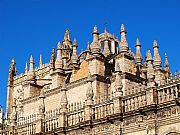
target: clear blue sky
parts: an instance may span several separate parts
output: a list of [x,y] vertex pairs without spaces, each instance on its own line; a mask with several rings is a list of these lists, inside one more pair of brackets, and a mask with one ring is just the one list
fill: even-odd
[[92,41],[92,37],[91,35],[94,25],[97,24],[99,32],[103,32],[105,22],[107,22],[107,28],[109,32],[113,33],[119,38],[120,27],[123,22],[127,30],[127,37],[130,47],[134,50],[137,36],[140,40],[142,45],[142,50],[143,58],[147,49],[152,49],[153,40],[156,39],[160,47],[160,53],[163,60],[164,53],[167,52],[172,72],[174,72],[180,69],[180,64],[179,60],[180,54],[180,10],[180,1],[176,0],[91,0],[87,1],[83,0],[70,0],[72,1],[64,0],[0,0],[0,104],[5,108],[6,101],[7,81],[9,66],[12,57],[15,57],[18,73],[24,72],[25,62],[29,60],[31,53],[34,57],[36,66],[38,65],[40,52],[43,54],[43,63],[49,63],[51,48],[56,48],[58,40],[62,41],[66,27],[69,28],[71,35],[71,39],[77,38],[79,48],[85,49],[88,41]]

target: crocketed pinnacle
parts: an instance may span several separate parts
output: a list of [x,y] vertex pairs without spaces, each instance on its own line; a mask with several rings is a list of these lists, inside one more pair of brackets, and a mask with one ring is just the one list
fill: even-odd
[[34,63],[33,56],[31,54],[30,61],[30,66],[29,70],[30,72],[34,72]]
[[122,32],[127,33],[125,27],[123,23],[121,26],[121,34]]
[[97,25],[95,25],[93,31],[93,33],[98,33],[98,30]]
[[108,39],[106,35],[104,43],[104,48],[103,52],[104,56],[108,57],[106,56],[110,55],[110,51],[108,43]]
[[96,25],[95,24],[94,29],[92,34],[93,36],[93,41],[91,45],[91,50],[93,54],[97,54],[100,53],[101,50],[99,40],[99,35],[98,30]]
[[77,41],[78,40],[74,39],[73,46],[73,51],[71,59],[72,59],[72,63],[77,64],[78,59],[77,50]]
[[149,49],[146,53],[146,61],[153,61],[152,56],[150,51]]
[[[154,75],[153,62],[152,64],[153,61],[152,56],[150,50],[148,50],[146,54],[147,59],[146,57],[147,65],[147,76],[148,82],[154,82]],[[154,86],[154,83],[148,83],[152,86]]]
[[159,50],[158,49],[159,47],[156,40],[155,39],[153,44],[154,54],[154,59],[153,57],[154,61],[153,63],[154,65],[155,70],[156,69],[160,69],[161,68],[161,64],[162,64],[161,58],[159,54]]
[[142,64],[142,56],[140,51],[140,47],[141,47],[139,39],[137,37],[136,44],[136,52],[135,59],[137,64]]
[[126,33],[127,33],[125,29],[124,24],[122,24],[121,27],[121,31],[120,32],[121,36],[120,49],[121,54],[123,52],[124,53],[128,52],[129,46],[128,48],[128,44],[126,38]]
[[50,60],[50,67],[51,69],[54,68],[55,60],[55,51],[53,47],[52,50]]
[[55,63],[55,68],[58,69],[63,67],[62,56],[62,51],[61,53],[62,49],[61,51],[61,46],[60,42],[58,42],[57,49],[57,55]]

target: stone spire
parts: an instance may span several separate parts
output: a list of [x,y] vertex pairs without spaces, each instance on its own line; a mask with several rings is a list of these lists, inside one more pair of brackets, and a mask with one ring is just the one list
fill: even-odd
[[157,69],[161,69],[161,64],[162,64],[160,55],[159,54],[159,50],[158,52],[159,47],[156,40],[155,39],[153,44],[154,54],[154,59],[153,57],[154,60],[153,65],[154,63],[154,68]]
[[121,38],[121,42],[126,42],[126,34],[127,34],[124,24],[122,24],[121,27],[121,32],[120,30]]
[[153,85],[150,86],[155,85],[150,82],[154,82],[154,74],[155,76],[153,66],[153,61],[152,56],[150,50],[148,50],[146,54],[147,59],[146,57],[147,65],[147,75],[148,83]]
[[93,41],[98,41],[99,37],[98,29],[96,25],[95,24],[93,31],[92,36],[93,34]]
[[105,35],[104,48],[103,52],[104,56],[108,57],[106,56],[110,55],[110,51],[109,47],[108,42],[107,32],[105,28]]
[[66,91],[67,91],[66,84],[64,84],[61,89],[61,97],[60,102],[61,108],[61,112],[67,112],[67,107],[68,103]]
[[57,55],[55,63],[55,68],[58,69],[63,67],[62,56],[62,49],[61,51],[62,47],[60,43],[61,42],[58,42],[57,49]]
[[28,62],[26,60],[25,72],[26,75],[28,72]]
[[137,65],[141,65],[142,63],[142,56],[140,51],[140,47],[141,47],[139,39],[137,37],[136,44],[136,53],[135,58]]
[[168,57],[166,53],[165,54],[165,58],[164,69],[165,71],[170,73],[170,68],[168,60]]
[[128,44],[126,38],[126,33],[127,33],[125,28],[123,23],[121,26],[121,32],[120,30],[121,37],[120,48],[120,52],[128,52],[129,46],[128,48]]
[[91,50],[93,54],[97,54],[100,53],[101,49],[100,50],[99,36],[98,30],[96,25],[95,24],[94,29],[92,34],[93,36],[93,41],[91,45]]
[[42,60],[42,55],[40,54],[39,67],[41,69],[43,65]]
[[73,64],[77,64],[78,60],[77,49],[77,42],[75,38],[74,41],[72,48],[73,46],[73,51],[71,59]]

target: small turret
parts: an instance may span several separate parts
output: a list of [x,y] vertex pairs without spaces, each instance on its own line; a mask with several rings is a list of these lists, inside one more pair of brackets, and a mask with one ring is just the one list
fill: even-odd
[[146,57],[147,65],[147,77],[149,86],[154,86],[155,85],[154,82],[154,75],[155,77],[153,66],[153,61],[152,56],[150,50],[148,50],[146,54],[147,59]]
[[70,34],[68,29],[66,29],[66,31],[64,35],[64,39],[62,43],[62,50],[61,48],[62,52],[63,66],[63,68],[67,68],[67,61],[71,59],[70,58],[72,53],[72,43],[70,39]]
[[93,31],[92,36],[93,34],[93,41],[98,41],[99,37],[98,29],[96,25],[95,24]]
[[153,44],[154,54],[154,59],[153,57],[154,61],[153,64],[155,69],[161,69],[161,64],[162,64],[160,55],[159,54],[159,50],[158,52],[159,47],[156,40],[155,39]]
[[120,52],[128,52],[129,46],[128,48],[128,44],[126,38],[126,34],[127,34],[126,30],[124,26],[124,24],[122,24],[121,27],[121,32],[120,30],[121,37],[120,48]]
[[51,71],[54,70],[55,64],[55,51],[53,47],[50,59],[50,69]]
[[96,25],[95,24],[94,29],[92,34],[93,36],[93,41],[91,45],[91,50],[93,54],[99,54],[101,51],[99,40],[99,35],[98,30]]
[[34,63],[33,56],[31,54],[30,61],[30,65],[29,72],[33,72],[34,70]]
[[106,28],[105,31],[105,35],[104,48],[103,52],[104,56],[108,57],[106,56],[110,55],[110,51],[108,42],[108,38]]
[[78,60],[77,49],[77,42],[75,38],[74,41],[72,48],[73,46],[73,50],[71,58],[72,62],[72,64],[77,64]]
[[35,78],[34,65],[34,60],[32,55],[31,54],[30,61],[30,65],[28,75],[28,79],[30,80],[34,80]]
[[142,63],[142,57],[141,53],[140,48],[141,47],[139,39],[137,37],[136,44],[136,53],[135,58],[137,65],[141,65]]
[[61,42],[58,42],[57,49],[57,55],[55,63],[55,69],[58,69],[63,68],[62,55],[62,49],[61,51],[62,47],[60,43]]

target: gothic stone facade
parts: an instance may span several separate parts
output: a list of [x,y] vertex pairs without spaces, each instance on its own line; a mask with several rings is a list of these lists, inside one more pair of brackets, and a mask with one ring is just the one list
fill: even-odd
[[25,135],[37,134],[80,135],[101,135],[105,134],[112,135],[180,135],[180,78],[178,73],[173,78],[170,70],[167,56],[165,53],[164,67],[162,67],[162,62],[159,53],[159,48],[156,39],[153,44],[153,58],[149,49],[146,53],[146,55],[142,63],[141,46],[140,42],[137,38],[136,45],[136,50],[135,55],[130,49],[126,37],[127,31],[122,23],[120,34],[121,39],[119,40],[105,29],[103,33],[99,35],[97,26],[94,27],[92,35],[94,40],[88,44],[87,49],[78,55],[77,50],[78,45],[76,39],[72,42],[70,38],[70,34],[68,28],[66,30],[63,41],[58,43],[57,50],[52,49],[52,53],[48,64],[42,64],[42,56],[40,56],[39,68],[34,68],[34,61],[31,55],[29,66],[26,62],[25,72],[17,77],[16,72],[15,60],[13,58],[9,70],[6,123],[5,123],[4,134]]

